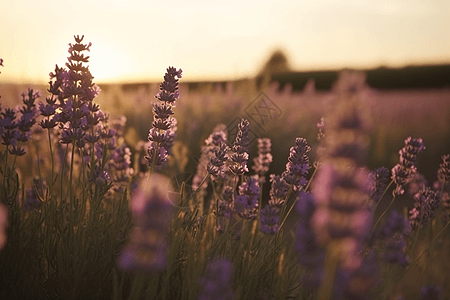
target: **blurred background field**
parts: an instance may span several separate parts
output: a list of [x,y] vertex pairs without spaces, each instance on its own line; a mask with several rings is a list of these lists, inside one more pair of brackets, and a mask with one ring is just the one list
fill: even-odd
[[[284,59],[276,57],[281,55],[276,51],[255,77],[231,81],[188,81],[180,80],[180,98],[175,109],[178,126],[177,146],[175,152],[175,159],[185,161],[177,168],[169,168],[174,172],[194,174],[201,147],[215,126],[220,123],[232,126],[232,122],[237,118],[249,118],[245,111],[262,92],[280,109],[281,115],[267,122],[263,128],[250,120],[254,137],[268,137],[272,139],[272,151],[274,158],[269,173],[279,174],[284,170],[289,151],[296,137],[304,137],[313,146],[312,161],[314,160],[317,130],[316,125],[327,110],[327,105],[333,94],[333,85],[339,74],[339,70],[311,72],[296,72],[288,71],[283,67]],[[419,157],[419,172],[431,183],[436,180],[436,173],[441,156],[450,152],[450,65],[418,66],[399,69],[384,68],[365,71],[366,85],[366,103],[371,107],[373,127],[370,149],[367,161],[368,167],[372,169],[382,166],[392,168],[398,161],[398,151],[402,147],[406,137],[422,138],[427,148]],[[102,110],[109,112],[113,116],[124,115],[127,119],[126,141],[133,149],[139,141],[145,141],[153,118],[152,105],[159,88],[158,83],[128,83],[126,84],[99,84],[102,91],[96,100]],[[0,87],[0,94],[3,107],[18,105],[21,99],[20,94],[29,87],[39,89],[45,97],[47,86],[3,83]],[[256,141],[250,147],[251,158],[256,156]]]

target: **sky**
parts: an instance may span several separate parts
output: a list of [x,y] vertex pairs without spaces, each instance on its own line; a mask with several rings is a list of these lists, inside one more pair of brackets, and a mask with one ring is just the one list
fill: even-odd
[[74,42],[73,35],[85,35],[85,42],[93,42],[90,53],[90,69],[97,83],[116,82],[140,82],[160,80],[169,65],[183,69],[184,78],[188,80],[227,80],[254,76],[275,49],[282,49],[287,55],[292,69],[299,71],[347,68],[372,68],[382,66],[398,67],[410,65],[450,63],[450,0],[319,0],[312,1],[294,0],[242,0],[212,1],[199,0],[187,1],[176,0],[166,1],[136,0],[11,0],[1,3],[0,20],[0,56],[4,61],[0,76],[1,82],[44,83],[48,81],[48,74],[55,69],[55,64],[64,65],[68,55],[68,44]]

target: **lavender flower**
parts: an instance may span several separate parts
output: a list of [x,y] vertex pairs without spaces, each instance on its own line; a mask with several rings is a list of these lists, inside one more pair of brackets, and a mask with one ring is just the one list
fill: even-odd
[[208,300],[212,299],[223,300],[230,300],[234,299],[234,293],[232,289],[232,266],[231,262],[227,259],[223,258],[217,258],[208,265],[205,276],[200,279],[201,291],[198,300]]
[[17,128],[19,124],[15,121],[16,117],[16,112],[14,109],[6,108],[4,112],[1,113],[0,123],[0,127],[2,130],[2,136],[5,132],[5,130],[12,130]]
[[261,139],[260,137],[258,140],[258,157],[254,159],[254,165],[252,168],[259,177],[261,183],[265,183],[265,179],[264,175],[268,172],[270,163],[272,162],[273,158],[270,152],[271,152],[271,140],[267,138]]
[[278,232],[279,226],[279,213],[280,213],[278,208],[268,205],[261,210],[260,215],[260,227],[261,231],[265,234],[274,234]]
[[234,209],[238,214],[241,218],[250,219],[256,219],[257,215],[259,194],[260,189],[259,182],[257,176],[253,176],[249,177],[246,177],[245,181],[239,186],[239,194],[235,195]]
[[[312,187],[316,208],[311,219],[311,228],[315,234],[315,238],[319,246],[330,247],[330,251],[334,251],[334,256],[338,258],[338,267],[349,276],[361,266],[362,260],[360,252],[362,244],[368,235],[371,223],[371,214],[367,204],[367,200],[370,190],[369,173],[363,166],[369,139],[370,122],[366,105],[361,100],[359,90],[341,88],[338,92],[333,112],[327,119],[327,136],[323,141],[326,150],[321,158],[322,163]],[[347,83],[337,83],[343,86]]]
[[410,212],[410,224],[412,228],[416,228],[420,226],[425,226],[429,220],[433,219],[436,215],[440,202],[440,193],[433,190],[427,187],[418,192],[414,197],[414,208]]
[[[58,121],[62,129],[60,142],[64,144],[73,144],[81,148],[85,145],[85,132],[93,128],[98,122],[98,115],[94,114],[96,105],[92,104],[93,99],[99,94],[100,90],[92,81],[93,77],[86,64],[89,62],[89,56],[85,56],[85,51],[90,51],[91,43],[87,44],[82,43],[84,36],[74,36],[76,44],[69,44],[69,50],[70,55],[66,64],[67,69],[55,67],[55,72],[50,74],[51,81],[49,82],[50,86],[48,90],[52,95],[46,99],[47,105],[43,105],[41,110],[48,119],[41,121],[40,125],[44,128],[53,128]],[[53,107],[58,99],[58,113],[52,114]]]
[[25,194],[25,199],[23,203],[23,208],[25,212],[26,212],[30,211],[34,209],[38,209],[42,204],[42,201],[39,199],[44,196],[44,191],[47,187],[46,183],[44,180],[41,184],[40,180],[35,178],[34,180],[33,178],[33,186],[29,188],[26,189]]
[[168,229],[169,219],[171,217],[172,207],[167,191],[169,184],[169,180],[164,176],[157,174],[152,174],[148,181],[142,181],[132,198],[131,206],[135,225],[131,234],[130,242],[119,257],[118,264],[121,269],[128,270],[145,270],[149,271],[156,270],[162,270],[166,264],[165,256],[167,244],[165,235]]
[[280,208],[281,207],[282,207],[285,202],[285,198],[287,194],[289,187],[289,186],[286,182],[281,176],[272,174],[270,176],[271,187],[270,194],[269,205]]
[[[31,137],[31,128],[36,122],[36,118],[38,114],[35,103],[36,99],[40,96],[40,92],[29,89],[27,93],[22,93],[22,98],[23,106],[20,106],[15,110],[7,108],[4,112],[1,113],[0,122],[0,132],[2,139],[2,143],[7,146],[7,150],[14,155],[21,156],[26,153],[25,149],[21,147],[21,143],[28,141]],[[20,116],[18,119],[19,114],[20,112]]]
[[437,177],[440,183],[448,183],[450,180],[450,155],[448,154],[443,156],[442,157],[442,162],[439,166],[438,172],[437,173]]
[[114,173],[113,180],[115,184],[114,190],[118,191],[123,191],[126,185],[134,172],[133,168],[131,166],[131,152],[128,146],[125,143],[120,146],[114,149],[111,159],[110,164],[115,170],[115,175]]
[[95,165],[93,173],[91,178],[88,179],[89,182],[94,182],[97,186],[104,187],[111,181],[111,178],[107,170],[103,169],[98,165]]
[[379,238],[384,239],[392,237],[397,233],[401,234],[402,235],[407,235],[410,233],[410,229],[409,224],[406,218],[393,209],[390,213],[390,214],[386,220],[384,225],[380,231],[379,234]]
[[400,159],[399,164],[395,165],[392,171],[392,178],[397,186],[393,193],[396,195],[400,195],[404,193],[404,186],[410,181],[414,174],[417,170],[416,164],[417,158],[417,154],[423,151],[425,148],[424,144],[421,139],[413,139],[409,136],[405,141],[405,146],[399,151]]
[[317,134],[317,139],[319,142],[323,140],[325,137],[325,128],[324,117],[321,117],[321,118],[320,122],[316,125],[319,131]]
[[383,258],[388,262],[392,264],[396,264],[397,263],[405,267],[409,262],[409,261],[405,254],[406,244],[405,237],[400,234],[396,234],[386,241],[385,250],[384,248]]
[[443,294],[442,288],[436,285],[431,285],[427,286],[423,286],[420,293],[421,295],[421,300],[442,300],[444,295]]
[[[318,129],[317,138],[318,141],[321,142],[325,140],[325,126],[324,117],[321,117],[321,118],[320,122],[316,125]],[[316,151],[318,159],[317,162],[318,163],[319,158],[323,157],[326,151],[325,148],[324,143],[322,143],[317,146],[317,150]]]
[[221,143],[218,148],[213,148],[212,151],[214,155],[210,157],[210,161],[207,167],[207,169],[213,180],[225,179],[226,166],[225,163],[227,160],[227,153],[229,150],[228,146],[224,143]]
[[234,193],[233,188],[229,186],[225,186],[223,192],[222,196],[224,200],[228,202],[228,203],[232,203],[234,200]]
[[233,210],[230,203],[224,200],[218,198],[217,203],[217,225],[216,230],[221,233],[225,232],[225,230],[229,222],[232,218],[233,212]]
[[362,299],[371,299],[370,293],[372,288],[377,285],[379,280],[377,279],[379,274],[376,256],[374,251],[371,251],[363,260],[360,267],[350,276],[347,288],[346,295],[347,299],[355,299],[353,300]]
[[408,194],[413,196],[414,195],[426,187],[428,183],[424,176],[418,172],[415,172],[410,179],[407,184],[407,190]]
[[[194,189],[197,189],[202,181],[207,176],[208,172],[208,166],[212,157],[214,154],[214,149],[219,147],[222,143],[226,143],[227,137],[226,125],[222,124],[218,124],[213,130],[213,131],[205,141],[206,145],[202,146],[201,155],[197,167],[197,171],[193,179],[192,185]],[[207,188],[208,183],[206,181],[202,186],[202,192]]]
[[171,153],[171,151],[176,135],[176,119],[172,117],[176,101],[179,97],[178,86],[178,79],[182,77],[182,69],[177,70],[173,67],[169,67],[164,77],[164,81],[160,85],[160,90],[155,97],[162,103],[154,103],[153,106],[154,119],[151,130],[150,128],[148,139],[150,141],[150,145],[147,151],[147,156],[145,158],[150,166],[155,167],[160,170],[163,165],[167,163],[168,157]]
[[250,142],[249,138],[250,130],[250,125],[248,120],[242,119],[240,124],[238,126],[238,133],[235,140],[234,144],[232,148],[233,153],[230,156],[230,164],[229,168],[232,173],[236,175],[242,175],[248,171],[247,163],[249,155],[248,154],[248,147]]
[[384,167],[381,167],[373,171],[369,174],[371,180],[374,184],[371,191],[370,198],[375,201],[373,202],[377,202],[379,201],[389,182],[389,178],[390,172],[388,168]]
[[290,148],[290,153],[286,167],[286,171],[281,175],[285,182],[292,186],[294,191],[298,191],[307,183],[306,176],[308,173],[310,167],[309,158],[307,154],[311,149],[304,138],[296,138],[295,142],[295,146]]
[[311,193],[307,193],[302,190],[298,194],[298,200],[295,207],[300,218],[300,222],[296,230],[295,241],[295,249],[298,254],[299,263],[311,270],[311,274],[305,274],[304,279],[306,287],[310,289],[316,289],[319,287],[322,275],[322,267],[325,257],[325,250],[319,246],[316,240],[314,231],[311,226],[311,219],[316,209],[314,197]]
[[410,235],[410,226],[408,220],[394,209],[386,219],[383,227],[374,232],[368,244],[374,248],[382,249],[382,256],[388,263],[395,264],[397,263],[404,266],[408,264],[409,261],[405,253],[406,245],[405,236]]
[[30,131],[32,126],[36,123],[37,111],[35,103],[36,99],[40,96],[40,92],[32,89],[28,89],[28,93],[22,93],[22,101],[24,106],[19,109],[22,115],[18,122],[18,129],[24,134]]

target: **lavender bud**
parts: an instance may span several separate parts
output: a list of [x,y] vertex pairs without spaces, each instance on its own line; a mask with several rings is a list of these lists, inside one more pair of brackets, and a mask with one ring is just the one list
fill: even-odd
[[309,158],[307,154],[311,149],[304,138],[296,138],[295,144],[296,145],[290,148],[290,153],[286,167],[286,171],[282,173],[282,178],[290,185],[293,187],[294,191],[300,190],[307,182],[306,180],[306,176],[308,173],[310,167]]
[[413,139],[409,136],[405,141],[405,145],[399,152],[400,157],[400,161],[392,170],[392,178],[397,186],[393,193],[396,195],[400,195],[404,193],[404,187],[411,179],[417,169],[416,165],[417,155],[418,153],[422,152],[425,148],[424,144],[421,139]]
[[442,162],[439,166],[438,172],[437,175],[438,180],[442,183],[448,183],[450,180],[450,155],[448,154],[443,156],[442,157]]
[[249,137],[250,131],[250,125],[247,119],[242,119],[240,124],[238,126],[238,132],[234,143],[232,149],[233,153],[230,157],[231,162],[229,167],[231,172],[236,175],[242,175],[248,171],[247,165],[248,157],[248,148],[250,141]]
[[273,159],[272,155],[270,154],[271,150],[271,140],[267,138],[261,139],[260,137],[258,140],[258,157],[254,159],[254,166],[251,168],[256,172],[254,173],[258,174],[262,184],[265,180],[264,177],[265,173],[269,171],[269,166]]
[[412,228],[422,227],[426,225],[429,220],[433,219],[436,215],[440,202],[440,193],[432,190],[428,186],[416,194],[414,196],[414,208],[410,211],[410,215],[409,220]]
[[209,173],[212,177],[212,180],[224,179],[225,178],[225,174],[226,168],[225,163],[227,159],[227,153],[229,149],[227,145],[223,143],[219,145],[219,148],[213,148],[212,151],[214,155],[212,156],[211,157],[207,169]]
[[270,194],[269,205],[274,206],[279,208],[282,207],[285,202],[285,198],[289,188],[289,186],[281,176],[272,174],[271,173],[270,178],[271,185]]

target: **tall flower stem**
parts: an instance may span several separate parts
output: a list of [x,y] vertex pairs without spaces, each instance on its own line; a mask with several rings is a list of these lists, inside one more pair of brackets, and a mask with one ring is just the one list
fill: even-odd
[[4,157],[5,161],[4,164],[3,181],[3,186],[5,189],[6,191],[5,182],[6,184],[7,170],[8,164],[7,166],[8,156],[8,151],[9,145],[6,145],[5,155]]
[[[280,231],[284,224],[298,200],[298,198],[296,198],[294,202],[291,206],[286,215],[283,219],[282,223],[280,225],[279,229]],[[304,189],[304,191],[307,191],[309,187],[317,172],[318,168],[315,168],[310,179]],[[292,187],[291,187],[288,192],[285,201],[286,204],[292,192]],[[282,208],[285,209],[285,206]],[[280,215],[282,215],[281,213]],[[284,214],[284,211],[283,212]]]
[[450,220],[433,239],[430,243],[428,247],[421,252],[416,258],[405,270],[397,279],[392,281],[389,288],[390,288],[394,285],[411,269],[417,262],[422,256],[424,254],[428,251],[433,247],[434,243],[445,231],[449,226],[450,224]]
[[73,198],[74,198],[72,194],[73,174],[74,164],[75,146],[75,142],[73,142],[72,145],[71,162],[69,180],[69,197],[70,205],[69,203],[70,211],[69,213],[70,217],[70,223],[73,224]]
[[393,196],[393,197],[387,208],[386,208],[376,222],[372,228],[372,234],[373,232],[376,228],[379,223],[383,218],[384,216],[389,210],[394,202],[395,198],[395,196]]
[[54,179],[54,161],[52,145],[51,138],[50,128],[48,128],[47,131],[48,132],[49,148],[51,160],[51,177],[50,188],[51,192],[53,189]]
[[381,202],[381,201],[391,186],[394,182],[394,180],[392,179],[386,188],[378,201],[376,206],[375,207],[372,213],[373,214],[374,214],[379,206],[379,205]]
[[[286,209],[287,203],[292,193],[292,186],[291,186],[286,195],[285,200],[285,206],[284,204],[280,215],[280,217],[283,216],[283,219],[280,225],[279,230],[278,232],[279,232],[280,232],[283,226],[289,215],[296,203],[297,199],[294,200],[294,202],[289,209],[285,216],[284,217],[284,213]],[[277,232],[277,234],[278,237],[278,233]]]
[[152,162],[150,166],[149,170],[148,179],[154,172],[154,171],[156,164],[157,154],[159,150],[160,145],[158,144],[160,143],[156,143],[158,146],[154,148],[155,155],[154,153],[153,157]]
[[318,300],[327,300],[332,299],[332,295],[335,278],[338,265],[339,261],[339,243],[334,244],[332,241],[327,248],[327,257],[325,262],[324,271],[325,272],[324,276],[324,280],[321,285],[318,292],[317,297]]
[[[18,155],[14,155],[14,158],[12,166],[11,165],[11,170],[14,170],[17,158]],[[18,142],[18,146],[17,147],[19,148],[21,144],[21,142]]]

